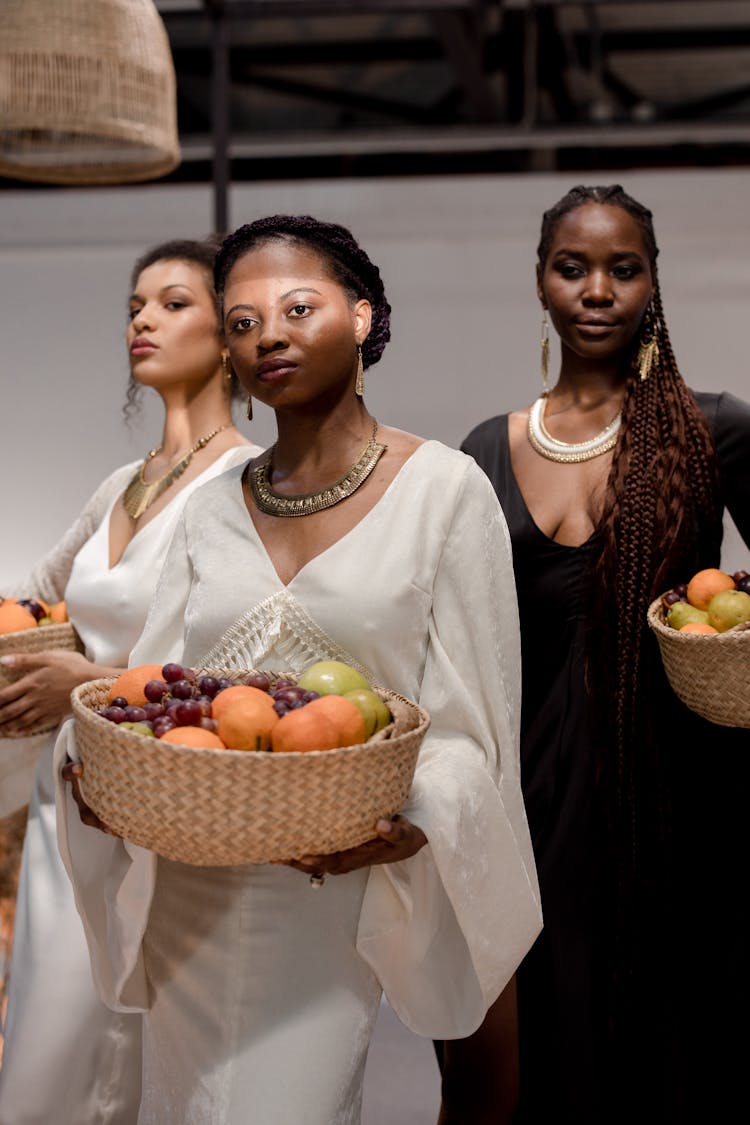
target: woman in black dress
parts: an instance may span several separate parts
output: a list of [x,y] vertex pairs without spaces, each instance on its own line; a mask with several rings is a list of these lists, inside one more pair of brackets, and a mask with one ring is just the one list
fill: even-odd
[[[523,671],[522,780],[539,873],[545,928],[517,973],[517,999],[507,992],[474,1037],[444,1044],[444,1122],[594,1125],[728,1121],[744,1068],[743,1047],[749,964],[740,922],[747,851],[745,825],[750,789],[750,731],[710,724],[684,708],[667,684],[645,614],[653,597],[719,561],[725,508],[750,548],[750,405],[729,394],[692,393],[680,376],[665,322],[656,268],[657,250],[650,212],[617,187],[575,187],[543,216],[536,282],[544,314],[561,337],[561,368],[554,387],[546,389],[548,344],[542,342],[544,393],[531,408],[489,419],[475,428],[461,447],[483,467],[496,489],[511,530],[522,628]],[[507,1072],[516,1048],[520,1057],[520,1092]]]

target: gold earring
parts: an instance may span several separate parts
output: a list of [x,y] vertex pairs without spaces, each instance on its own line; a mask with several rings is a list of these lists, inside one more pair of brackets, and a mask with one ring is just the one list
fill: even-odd
[[549,323],[546,308],[543,313],[541,336],[541,369],[543,384],[543,394],[549,393],[549,354],[550,350],[549,335]]
[[248,420],[251,421],[253,417],[253,413],[252,398],[250,395],[247,402],[247,412],[246,410]]
[[222,352],[221,359],[222,368],[224,377],[227,383],[231,383],[233,371],[231,361],[228,352]]
[[649,305],[643,320],[636,363],[641,382],[647,380],[659,359],[659,349],[657,337],[657,327],[651,303]]
[[362,350],[361,345],[357,345],[357,367],[355,385],[355,393],[358,397],[362,398],[364,394],[364,374],[362,354]]

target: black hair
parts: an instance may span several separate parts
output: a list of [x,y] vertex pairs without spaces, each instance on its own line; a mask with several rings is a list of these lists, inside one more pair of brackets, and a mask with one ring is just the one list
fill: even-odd
[[363,368],[368,368],[379,360],[390,337],[390,308],[379,270],[346,227],[304,215],[272,215],[242,226],[226,238],[216,258],[214,269],[214,285],[218,300],[222,302],[228,274],[239,259],[252,250],[270,241],[285,240],[310,248],[324,260],[332,275],[353,300],[367,299],[372,306],[372,321],[370,333],[362,345]]

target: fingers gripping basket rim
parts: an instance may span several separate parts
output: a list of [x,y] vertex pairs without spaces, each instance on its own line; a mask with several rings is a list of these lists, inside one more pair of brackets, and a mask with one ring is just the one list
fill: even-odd
[[[30,654],[51,650],[61,650],[83,652],[85,647],[72,625],[68,622],[38,626],[12,633],[0,635],[0,656],[10,655],[19,653]],[[57,728],[58,722],[45,720],[28,727],[18,723],[8,723],[4,729],[2,737],[20,738],[49,732]],[[0,665],[0,687],[5,687],[28,673]]]
[[80,789],[88,805],[116,833],[167,858],[199,866],[219,866],[277,862],[312,854],[327,854],[355,846],[374,837],[377,818],[398,813],[408,798],[419,749],[430,722],[427,712],[395,692],[375,689],[391,710],[395,720],[363,745],[333,750],[283,754],[184,747],[119,728],[94,712],[106,702],[111,678],[81,684],[72,694],[77,749],[85,770]]
[[665,671],[671,687],[686,706],[706,719],[718,725],[735,727],[750,728],[750,622],[716,635],[682,633],[665,623],[665,611],[660,598],[656,598],[649,607],[646,619],[658,642]]

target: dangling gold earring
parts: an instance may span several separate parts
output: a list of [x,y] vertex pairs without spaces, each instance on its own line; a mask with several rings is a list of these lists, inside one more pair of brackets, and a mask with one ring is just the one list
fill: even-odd
[[231,360],[228,352],[222,352],[221,357],[221,361],[224,378],[228,384],[231,384],[233,371],[232,370]]
[[358,397],[362,398],[364,394],[364,374],[362,354],[362,350],[361,345],[357,345],[357,368],[355,384],[355,393]]
[[549,393],[549,354],[550,350],[549,335],[549,323],[546,308],[543,313],[541,336],[541,369],[543,384],[543,394]]
[[653,307],[650,303],[644,316],[636,361],[636,365],[641,381],[646,381],[658,362],[659,356],[656,321],[653,311]]
[[252,398],[250,395],[247,402],[247,412],[246,410],[248,420],[251,421],[253,417],[253,413]]

